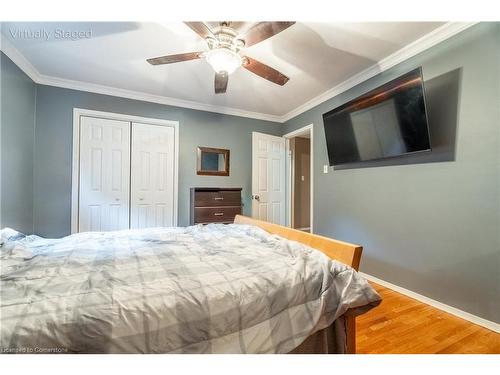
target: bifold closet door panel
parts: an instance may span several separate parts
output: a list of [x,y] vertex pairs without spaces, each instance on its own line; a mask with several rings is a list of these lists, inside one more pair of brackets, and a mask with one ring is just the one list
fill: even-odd
[[175,145],[174,141],[175,133],[172,127],[132,123],[131,199],[130,228],[163,227],[173,226],[174,220],[174,157]]
[[130,122],[81,116],[80,121],[80,158],[79,181],[79,231],[105,231],[125,229],[129,228],[130,159]]

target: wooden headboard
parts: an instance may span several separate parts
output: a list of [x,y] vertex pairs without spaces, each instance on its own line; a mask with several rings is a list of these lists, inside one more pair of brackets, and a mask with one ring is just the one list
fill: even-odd
[[240,215],[237,215],[234,220],[234,224],[244,224],[257,226],[272,234],[276,234],[287,239],[299,242],[316,249],[322,252],[331,258],[348,265],[358,271],[362,252],[362,246],[336,240],[322,236],[313,234],[275,224],[255,219]]

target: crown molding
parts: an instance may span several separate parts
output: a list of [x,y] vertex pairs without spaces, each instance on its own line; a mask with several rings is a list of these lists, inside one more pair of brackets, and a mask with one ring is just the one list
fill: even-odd
[[281,123],[285,122],[337,95],[414,56],[459,33],[476,24],[478,22],[449,22],[427,34],[371,66],[287,113],[282,116],[242,110],[235,108],[218,106],[209,104],[124,89],[80,81],[64,79],[40,74],[36,68],[1,34],[0,49],[23,71],[36,83],[39,84],[89,92],[178,107],[262,120]]
[[197,110],[236,116],[275,122],[280,122],[281,117],[257,112],[247,111],[229,107],[224,107],[175,98],[118,88],[90,83],[58,78],[50,76],[39,75],[39,79],[38,84],[89,92],[106,95],[166,105]]
[[36,69],[8,40],[4,35],[0,33],[0,50],[14,62],[24,73],[36,83],[38,83],[39,78],[40,74]]
[[479,22],[448,22],[383,59],[339,84],[319,95],[293,110],[280,117],[280,122],[285,122],[326,101],[373,77],[378,74],[440,43],[478,23]]

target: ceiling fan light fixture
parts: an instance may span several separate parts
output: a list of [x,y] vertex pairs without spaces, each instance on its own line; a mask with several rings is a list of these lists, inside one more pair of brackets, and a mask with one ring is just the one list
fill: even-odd
[[236,69],[242,65],[242,59],[240,55],[236,52],[228,48],[220,47],[211,50],[205,53],[206,60],[212,67],[216,73],[220,73],[225,72],[228,74],[232,74]]

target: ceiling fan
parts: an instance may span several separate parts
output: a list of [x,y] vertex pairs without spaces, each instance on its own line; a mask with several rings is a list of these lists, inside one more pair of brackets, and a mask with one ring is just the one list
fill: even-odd
[[204,58],[212,67],[215,72],[215,94],[226,93],[229,75],[240,67],[242,67],[263,78],[282,86],[290,79],[275,69],[252,58],[240,54],[242,48],[251,46],[269,38],[291,26],[296,22],[260,22],[254,25],[240,35],[237,29],[239,23],[229,22],[219,22],[218,26],[212,30],[204,22],[186,22],[184,23],[205,40],[209,46],[209,51],[193,52],[170,55],[147,59],[151,65],[162,65]]

